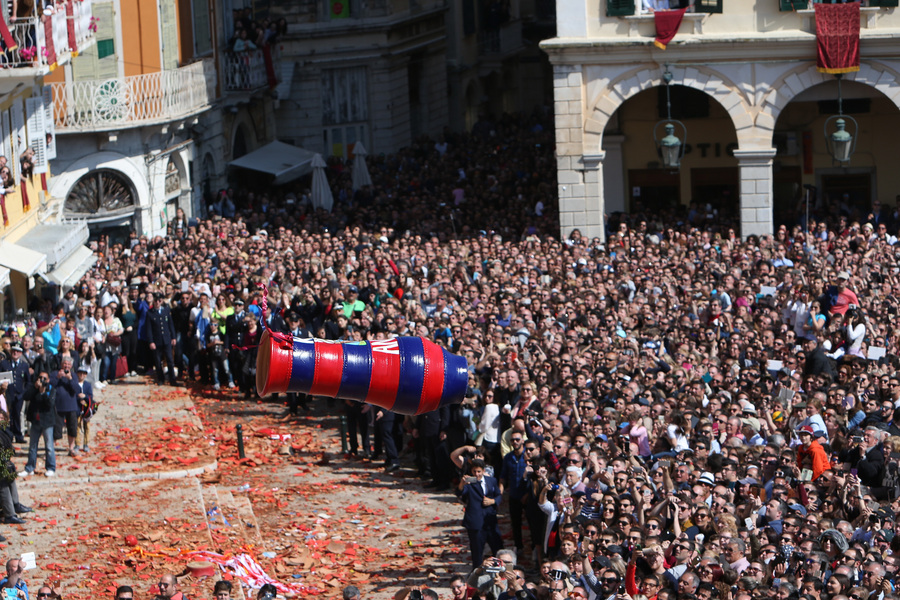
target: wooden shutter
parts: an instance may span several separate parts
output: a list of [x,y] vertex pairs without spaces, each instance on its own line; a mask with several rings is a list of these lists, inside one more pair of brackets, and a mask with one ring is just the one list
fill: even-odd
[[95,36],[97,42],[83,51],[72,62],[73,80],[77,81],[110,79],[118,77],[118,60],[115,45],[115,13],[112,2],[94,2],[92,7],[93,15],[98,18]]
[[195,56],[203,55],[211,52],[212,46],[209,7],[208,0],[192,0],[193,18],[194,50]]
[[12,134],[14,150],[14,159],[10,156],[10,162],[17,161],[27,148],[24,106],[21,99],[15,99],[11,107]]
[[56,141],[55,122],[53,113],[54,109],[52,97],[52,86],[46,85],[42,88],[44,112],[44,125],[47,136],[46,153],[48,162],[57,158],[56,145]]
[[14,151],[14,144],[12,139],[11,124],[10,125],[11,117],[10,111],[3,111],[0,115],[0,134],[2,134],[2,143],[0,143],[0,151],[2,155],[8,157],[8,165],[14,178],[18,176],[18,161]]
[[635,0],[607,0],[607,16],[627,16],[635,14]]
[[162,53],[162,70],[172,70],[178,68],[178,33],[177,31],[178,23],[176,15],[176,5],[175,0],[160,0],[160,14]]
[[803,10],[809,8],[809,4],[808,0],[779,0],[780,4],[780,11],[788,11]]
[[28,145],[34,150],[34,173],[47,173],[48,167],[46,152],[46,130],[44,124],[44,117],[45,113],[43,103],[43,96],[26,98],[25,104],[26,108]]

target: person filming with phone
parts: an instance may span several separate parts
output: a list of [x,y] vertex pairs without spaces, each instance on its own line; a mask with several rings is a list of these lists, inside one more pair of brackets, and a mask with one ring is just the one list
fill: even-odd
[[6,566],[6,576],[0,582],[0,589],[3,589],[2,600],[30,600],[29,597],[28,587],[23,576],[24,568],[24,562],[18,558],[12,558],[7,561]]
[[882,443],[886,432],[874,426],[868,426],[862,435],[854,435],[851,439],[851,446],[841,458],[843,462],[851,464],[862,484],[872,488],[881,487],[885,472],[884,452]]

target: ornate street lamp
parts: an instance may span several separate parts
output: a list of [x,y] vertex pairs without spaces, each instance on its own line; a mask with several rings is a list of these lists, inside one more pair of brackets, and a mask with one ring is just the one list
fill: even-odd
[[[841,74],[836,74],[838,85],[838,115],[833,115],[827,119],[824,125],[824,132],[827,149],[834,161],[841,163],[848,163],[855,149],[856,143],[856,134],[858,130],[858,124],[853,117],[843,114],[842,105]],[[834,120],[834,131],[829,134],[829,127]],[[850,122],[852,131],[845,129]]]
[[[666,63],[663,78],[666,86],[667,106],[667,119],[659,121],[654,127],[653,133],[658,152],[662,159],[663,166],[667,168],[678,169],[685,152],[686,126],[680,121],[671,118],[671,107],[670,86],[673,76]],[[675,135],[676,125],[681,129],[682,139]],[[660,138],[661,129],[666,133]]]

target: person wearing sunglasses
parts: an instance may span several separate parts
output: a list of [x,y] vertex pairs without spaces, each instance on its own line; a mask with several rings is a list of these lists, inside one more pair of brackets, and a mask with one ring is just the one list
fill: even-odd
[[183,594],[179,589],[178,581],[174,575],[170,574],[163,574],[158,583],[160,600],[184,600]]

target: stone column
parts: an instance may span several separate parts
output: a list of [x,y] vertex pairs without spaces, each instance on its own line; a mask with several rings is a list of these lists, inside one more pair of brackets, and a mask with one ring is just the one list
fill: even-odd
[[764,149],[743,150],[739,149],[734,151],[734,156],[738,159],[740,176],[740,207],[741,237],[746,238],[750,235],[773,235],[773,196],[772,165],[776,150],[772,148]]
[[554,72],[557,178],[560,218],[560,236],[564,239],[577,227],[585,237],[604,237],[603,221],[604,210],[602,163],[606,153],[596,148],[584,148],[583,81],[581,68],[570,65],[555,65]]
[[603,186],[604,210],[608,213],[622,212],[626,211],[626,203],[630,196],[630,191],[625,190],[627,186],[625,174],[623,146],[625,139],[624,135],[605,134],[603,138],[602,147],[606,156],[603,162]]

